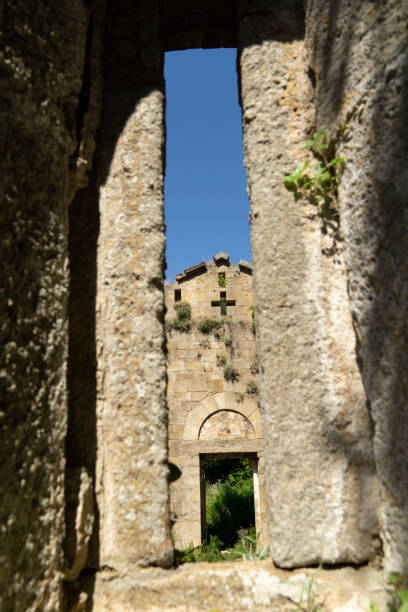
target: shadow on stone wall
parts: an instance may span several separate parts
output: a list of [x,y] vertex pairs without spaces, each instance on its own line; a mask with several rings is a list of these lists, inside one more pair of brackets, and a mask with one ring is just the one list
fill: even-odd
[[312,63],[316,71],[316,126],[335,127],[346,117],[350,127],[344,153],[351,172],[346,171],[341,199],[349,293],[363,381],[374,426],[374,453],[377,471],[382,489],[382,530],[389,569],[408,570],[407,543],[408,467],[405,459],[408,436],[408,412],[406,406],[408,391],[407,367],[408,321],[408,272],[406,264],[408,253],[407,225],[408,185],[407,161],[408,157],[408,34],[405,27],[408,17],[408,7],[396,1],[386,4],[380,0],[344,4],[331,0],[322,14],[319,0],[313,0],[308,8],[312,29],[325,22],[312,36],[320,39],[312,55]]
[[[96,152],[88,187],[77,193],[70,207],[69,255],[70,259],[69,336],[68,380],[69,396],[68,430],[66,441],[66,483],[75,469],[84,468],[93,481],[94,526],[87,561],[76,580],[65,582],[65,604],[69,610],[81,601],[81,593],[87,593],[86,610],[92,610],[96,571],[100,569],[99,510],[95,493],[97,448],[97,374],[96,335],[97,249],[100,223],[99,198],[100,187],[104,185],[108,176],[117,141],[128,119],[135,111],[140,100],[154,90],[163,87],[162,64],[162,55],[158,44],[152,44],[157,38],[158,17],[153,3],[143,11],[130,10],[125,1],[109,5],[105,19],[103,105],[101,124],[96,141]],[[67,537],[65,545],[66,557],[75,545],[75,513],[68,506],[66,510]],[[68,500],[70,491],[65,493]]]

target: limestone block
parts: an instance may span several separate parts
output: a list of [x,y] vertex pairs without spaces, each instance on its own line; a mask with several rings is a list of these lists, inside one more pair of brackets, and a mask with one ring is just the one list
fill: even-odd
[[188,391],[196,392],[199,391],[206,391],[208,386],[206,380],[195,379],[187,381],[187,385]]
[[367,566],[359,569],[345,568],[330,570],[303,569],[291,574],[275,568],[268,561],[254,562],[244,561],[240,563],[227,562],[214,564],[201,563],[180,565],[174,572],[168,572],[155,568],[128,575],[116,576],[114,581],[108,572],[99,574],[93,598],[96,612],[121,612],[129,607],[134,610],[144,610],[148,612],[171,611],[186,612],[190,609],[199,612],[218,609],[228,612],[250,610],[261,612],[289,612],[303,604],[305,592],[311,590],[315,605],[324,606],[327,612],[343,612],[347,610],[355,612],[365,612],[369,607],[371,599],[378,609],[385,609],[385,597],[378,584],[382,579],[381,573]]
[[[0,181],[1,206],[0,277],[0,337],[2,350],[0,357],[1,454],[0,465],[0,539],[0,608],[5,612],[16,610],[41,610],[51,612],[60,610],[63,563],[62,548],[64,533],[64,454],[67,425],[67,372],[69,275],[68,256],[68,206],[77,186],[84,186],[86,172],[80,173],[77,151],[83,152],[83,167],[89,167],[100,108],[88,88],[83,85],[88,35],[89,79],[98,90],[95,74],[99,67],[94,50],[94,38],[100,34],[98,17],[93,20],[93,37],[89,30],[89,12],[84,3],[76,0],[34,5],[5,0],[1,8],[2,28],[0,62],[2,76],[0,118],[0,140],[2,146]],[[80,94],[88,112],[83,115],[83,124],[79,125],[77,112]]]
[[[312,120],[299,110],[311,94],[305,75],[302,22],[295,18],[294,4],[280,3],[267,14],[242,16],[240,29],[241,73],[245,155],[251,204],[251,240],[253,253],[258,357],[261,364],[260,393],[265,439],[265,466],[270,514],[270,537],[272,556],[276,564],[287,567],[310,563],[364,562],[375,554],[376,507],[375,478],[370,437],[370,422],[355,354],[355,340],[350,316],[344,257],[336,252],[335,262],[330,257],[322,258],[322,234],[319,218],[308,219],[299,203],[283,187],[283,177],[291,172],[302,157],[302,145],[304,141],[305,119]],[[344,427],[338,419],[343,414],[353,415]],[[279,37],[283,27],[287,35],[284,42]],[[317,9],[314,23],[322,23]],[[367,482],[373,487],[367,495]],[[274,211],[270,215],[270,201]]]
[[[326,18],[327,8],[323,2],[314,2],[307,14],[308,62],[319,83],[316,93],[316,114],[318,122],[334,131],[342,121],[347,120],[347,138],[341,140],[339,152],[347,160],[339,194],[349,295],[359,359],[374,433],[373,446],[377,472],[381,488],[379,514],[386,566],[389,571],[408,572],[408,467],[405,459],[408,434],[406,351],[408,332],[406,313],[407,305],[407,268],[399,264],[407,257],[406,223],[407,143],[405,112],[408,82],[405,66],[407,51],[404,25],[408,17],[408,5],[394,0],[374,11],[367,4],[345,6],[331,18],[330,28],[317,28],[317,20]],[[327,53],[337,58],[328,73],[325,69]],[[368,36],[362,36],[359,23],[364,23]],[[340,36],[334,40],[329,36],[334,27]],[[344,26],[350,31],[345,35]]]
[[169,425],[169,429],[168,436],[169,434],[169,439],[180,439],[183,437],[184,425],[183,423],[178,425],[174,424],[173,425]]
[[[109,53],[106,60],[113,63],[105,81],[104,113],[100,132],[100,156],[98,160],[98,174],[101,178],[99,206],[100,220],[97,267],[98,271],[97,336],[98,371],[98,430],[97,497],[100,510],[100,565],[120,569],[155,563],[167,566],[173,561],[168,507],[167,428],[166,384],[163,323],[164,305],[162,292],[164,252],[163,188],[164,100],[158,37],[158,2],[143,3],[132,24],[134,35],[131,43],[126,39],[125,46],[141,44],[143,48],[132,48],[135,60],[130,62]],[[175,332],[171,335],[180,348],[188,345],[182,334]],[[120,36],[122,31],[114,27],[107,30],[107,35]],[[112,39],[112,48],[124,49],[123,41]]]
[[178,393],[187,392],[187,383],[183,382],[179,380],[174,380],[176,381],[169,381],[168,384],[168,389],[169,393],[174,393],[174,392]]
[[179,459],[180,463],[181,466],[190,467],[199,467],[199,458],[198,454],[188,454],[186,455],[181,455]]
[[220,410],[225,409],[225,402],[226,402],[224,393],[218,393],[214,395],[214,399],[217,409]]
[[205,391],[195,392],[191,392],[191,398],[192,402],[201,402],[202,399],[205,398],[208,392],[209,390],[210,392],[210,386],[209,382],[211,381],[208,381],[207,390]]
[[66,501],[67,505],[66,518],[65,566],[64,579],[70,581],[76,579],[81,571],[85,566],[87,560],[89,543],[92,534],[94,523],[93,490],[92,480],[83,467],[78,469],[72,469],[68,472],[66,486]]
[[[214,261],[216,264],[222,264],[223,261],[224,262],[228,262],[229,260],[229,254],[228,254],[225,252],[219,252],[213,256]],[[220,267],[220,269],[222,269],[222,265]]]

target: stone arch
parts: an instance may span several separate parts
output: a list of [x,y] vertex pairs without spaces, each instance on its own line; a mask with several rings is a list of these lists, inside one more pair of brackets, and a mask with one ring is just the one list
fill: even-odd
[[262,439],[262,428],[260,415],[258,406],[256,401],[248,399],[238,405],[235,399],[235,394],[231,392],[223,392],[221,393],[211,394],[207,396],[190,411],[186,419],[183,435],[183,440],[198,440],[201,428],[205,420],[213,414],[222,410],[228,410],[236,412],[240,414],[249,421],[254,430],[256,439]]
[[235,410],[227,409],[223,409],[215,412],[208,416],[203,422],[200,428],[198,438],[205,440],[247,439],[253,439],[256,437],[254,429],[249,419],[239,412]]

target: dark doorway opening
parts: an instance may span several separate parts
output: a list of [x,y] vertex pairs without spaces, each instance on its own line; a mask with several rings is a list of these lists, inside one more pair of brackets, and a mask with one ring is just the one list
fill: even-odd
[[255,453],[232,454],[227,453],[200,455],[201,515],[202,541],[207,543],[215,540],[221,547],[230,548],[244,536],[249,535],[255,538],[257,533],[256,524],[256,501],[259,496],[257,492],[257,477],[258,460]]

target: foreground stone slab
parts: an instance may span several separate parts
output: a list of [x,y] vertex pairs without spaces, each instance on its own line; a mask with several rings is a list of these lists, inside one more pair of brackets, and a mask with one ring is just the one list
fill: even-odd
[[[170,610],[174,612],[202,612],[207,611],[234,612],[239,610],[278,611],[294,610],[301,601],[304,606],[307,593],[311,592],[320,609],[332,612],[367,612],[371,600],[382,610],[384,603],[380,572],[366,566],[357,570],[350,567],[333,570],[306,569],[291,571],[277,569],[268,561],[261,562],[209,563],[186,564],[174,570],[148,569],[125,575],[104,572],[97,575],[93,598],[93,612],[124,612],[136,610],[150,612]],[[81,608],[70,608],[72,612]]]
[[[356,355],[356,341],[348,304],[346,267],[340,251],[333,257],[321,257],[326,248],[319,218],[310,216],[284,187],[283,179],[302,157],[307,112],[299,113],[300,99],[305,108],[303,25],[294,19],[296,13],[282,10],[291,3],[274,4],[269,14],[263,14],[263,2],[258,2],[258,11],[252,9],[240,20],[240,77],[243,114],[244,144],[251,208],[251,240],[254,265],[254,293],[257,353],[260,366],[260,403],[264,433],[265,471],[272,557],[279,566],[289,568],[320,564],[362,563],[374,557],[379,549],[377,512],[378,504],[377,485],[370,433],[370,421]],[[286,38],[284,44],[279,37],[284,30]],[[265,28],[270,33],[265,41]]]

